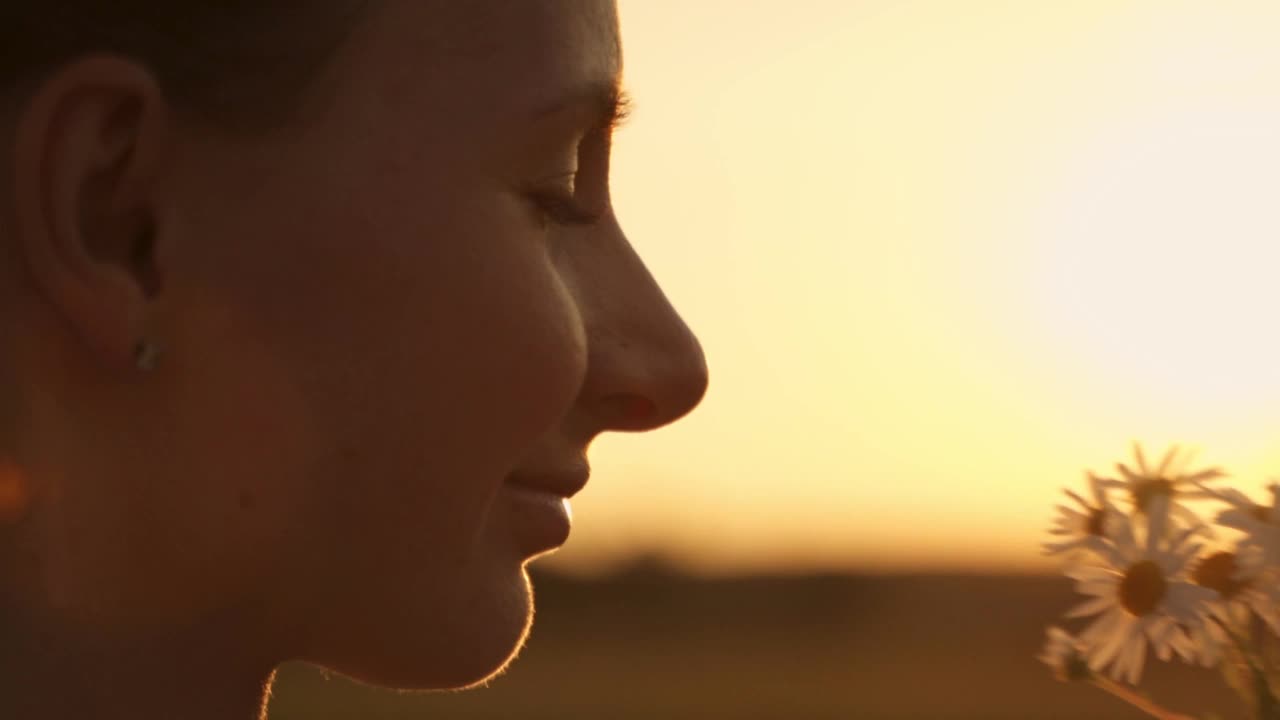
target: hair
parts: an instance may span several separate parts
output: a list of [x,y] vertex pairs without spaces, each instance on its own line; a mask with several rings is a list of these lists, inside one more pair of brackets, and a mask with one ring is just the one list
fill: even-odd
[[89,54],[106,53],[133,58],[148,68],[177,111],[188,119],[225,130],[253,132],[276,128],[296,119],[302,98],[369,6],[372,0],[0,0],[0,106],[9,111],[24,102],[57,66]]

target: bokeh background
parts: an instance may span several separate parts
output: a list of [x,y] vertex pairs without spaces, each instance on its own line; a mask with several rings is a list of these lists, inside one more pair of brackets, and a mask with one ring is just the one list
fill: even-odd
[[[618,212],[634,244],[705,346],[713,377],[704,403],[692,416],[652,434],[603,436],[592,448],[593,481],[575,502],[575,535],[561,552],[534,564],[539,616],[530,642],[509,673],[476,692],[418,697],[375,691],[300,665],[282,671],[271,718],[1143,718],[1092,689],[1057,685],[1035,660],[1045,626],[1076,600],[1038,550],[1062,486],[1081,486],[1084,469],[1108,472],[1137,439],[1156,452],[1174,441],[1200,448],[1200,464],[1225,466],[1237,487],[1252,493],[1280,469],[1280,287],[1280,3],[1156,0],[620,0],[627,84],[637,109],[616,140],[613,183]],[[1176,666],[1151,668],[1151,691],[1184,712],[1239,711],[1216,677]]]

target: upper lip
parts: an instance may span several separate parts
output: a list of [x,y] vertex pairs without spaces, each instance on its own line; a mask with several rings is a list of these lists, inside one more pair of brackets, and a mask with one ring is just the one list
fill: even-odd
[[578,461],[557,470],[539,471],[515,471],[507,476],[506,481],[512,484],[531,489],[549,492],[566,497],[571,497],[581,490],[588,481],[590,469],[585,461]]

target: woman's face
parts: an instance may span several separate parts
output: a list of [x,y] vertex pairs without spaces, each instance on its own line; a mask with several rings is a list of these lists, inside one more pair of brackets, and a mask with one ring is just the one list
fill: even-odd
[[[505,665],[525,635],[532,614],[524,564],[565,540],[557,518],[507,479],[582,470],[590,440],[603,431],[652,429],[682,416],[698,404],[708,382],[701,348],[636,255],[612,213],[608,189],[608,101],[622,64],[613,0],[423,2],[393,0],[380,4],[335,59],[304,127],[253,140],[179,129],[156,186],[155,264],[159,278],[147,329],[165,348],[156,371],[127,381],[111,398],[127,397],[128,415],[96,396],[74,418],[94,417],[98,430],[59,471],[71,478],[105,478],[64,505],[50,527],[96,527],[94,534],[62,533],[51,581],[69,604],[92,596],[96,613],[187,617],[239,602],[262,620],[264,644],[373,683],[404,687],[461,686],[481,680]],[[559,227],[566,203],[600,216],[593,224]]]

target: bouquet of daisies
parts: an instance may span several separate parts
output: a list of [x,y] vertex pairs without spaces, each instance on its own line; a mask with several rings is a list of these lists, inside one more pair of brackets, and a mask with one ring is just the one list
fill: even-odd
[[[1087,494],[1065,491],[1072,504],[1060,504],[1044,552],[1064,558],[1065,572],[1086,599],[1065,615],[1087,624],[1076,636],[1059,627],[1050,627],[1041,659],[1063,680],[1088,682],[1160,719],[1192,720],[1164,708],[1134,689],[1140,680],[1149,648],[1162,661],[1178,660],[1220,670],[1257,720],[1280,720],[1280,484],[1272,483],[1266,505],[1216,482],[1226,475],[1218,468],[1190,471],[1190,457],[1171,447],[1158,463],[1150,464],[1136,443],[1133,464],[1117,463],[1117,478],[1087,474]],[[1207,500],[1215,505],[1214,523],[1208,523],[1185,503],[1189,500]]]

